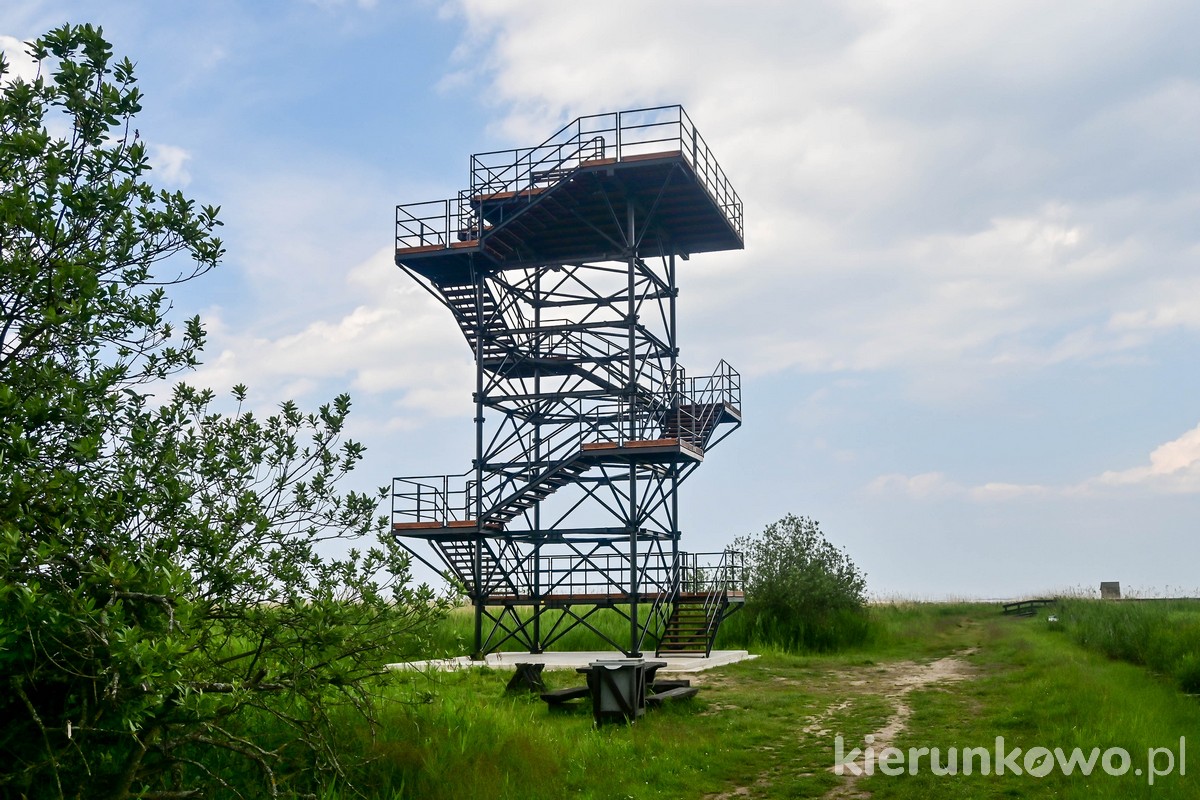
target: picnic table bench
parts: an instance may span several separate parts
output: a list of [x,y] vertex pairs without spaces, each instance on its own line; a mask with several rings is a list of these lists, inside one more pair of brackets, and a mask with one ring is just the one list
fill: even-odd
[[1058,603],[1056,598],[1036,598],[1011,602],[1003,604],[1003,610],[1003,615],[1030,616],[1036,613],[1037,609]]
[[694,697],[698,692],[700,688],[689,686],[678,686],[650,694],[645,697],[645,701],[648,706],[660,706],[665,702],[678,699],[683,699]]
[[[643,683],[633,691],[635,696],[624,699],[623,703],[632,703],[631,708],[621,708],[621,713],[630,718],[636,718],[644,706],[661,706],[664,702],[692,697],[698,693],[698,687],[692,687],[689,680],[683,679],[657,680],[657,671],[668,665],[666,661],[648,661],[640,666]],[[551,708],[560,708],[576,700],[591,698],[598,720],[601,715],[600,707],[603,681],[612,679],[604,671],[610,668],[598,664],[576,667],[578,673],[586,675],[588,684],[541,692],[540,697]]]
[[574,686],[541,693],[540,698],[551,706],[560,706],[565,703],[591,695],[591,687],[586,686]]

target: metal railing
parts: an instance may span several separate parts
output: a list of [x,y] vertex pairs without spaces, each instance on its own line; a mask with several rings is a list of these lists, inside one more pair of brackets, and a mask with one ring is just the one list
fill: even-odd
[[474,206],[481,198],[509,194],[532,199],[538,191],[568,178],[575,169],[599,162],[622,162],[659,154],[680,155],[690,165],[699,182],[739,237],[743,236],[743,208],[741,200],[707,144],[681,105],[671,105],[579,117],[537,146],[474,154],[470,160],[470,188],[450,199],[397,205],[396,212],[396,248],[403,249],[426,247],[450,248],[454,243],[478,240],[482,231],[480,218]]
[[740,373],[722,358],[712,374],[701,376],[689,377],[680,369],[675,386],[682,404],[716,406],[725,405],[736,411],[741,410],[741,396]]
[[[652,609],[664,602],[664,598],[673,599],[679,585],[680,565],[696,559],[695,554],[679,553],[673,562],[668,553],[652,554],[632,568],[627,553],[573,553],[560,555],[545,555],[540,558],[539,583],[542,597],[593,596],[609,596],[626,594],[630,591],[632,574],[637,569],[639,594],[656,597]],[[526,580],[532,585],[532,571]],[[701,558],[715,554],[700,554]]]
[[451,248],[456,243],[467,243],[478,239],[488,226],[481,226],[480,219],[471,202],[469,190],[461,190],[455,198],[396,205],[396,230],[395,245],[397,249],[432,248]]
[[610,441],[622,445],[628,441],[642,441],[663,438],[679,438],[704,449],[713,430],[720,421],[725,408],[740,412],[741,395],[740,374],[722,359],[714,374],[689,378],[681,367],[677,367],[674,380],[666,381],[666,372],[657,367],[653,372],[662,382],[649,381],[664,388],[651,389],[639,395],[632,403],[626,398],[597,406],[588,413],[585,423],[589,435],[600,441]]
[[[647,359],[636,398],[598,403],[577,399],[561,401],[561,421],[543,427],[537,463],[519,464],[507,471],[485,474],[481,485],[472,474],[407,477],[393,479],[392,523],[433,523],[443,525],[475,519],[477,501],[482,507],[485,518],[567,465],[580,455],[584,443],[611,443],[621,448],[629,442],[677,438],[704,449],[726,406],[740,410],[740,374],[723,360],[711,375],[687,377],[680,367],[672,380],[662,366]],[[586,360],[595,358],[577,332],[564,330],[533,333],[528,341],[538,350]]]
[[[680,552],[673,560],[666,552],[657,557],[652,556],[637,566],[640,594],[657,596],[656,604],[673,601],[679,592],[704,595],[706,615],[716,614],[728,593],[743,591],[744,553],[730,549],[721,552],[701,553]],[[621,594],[628,592],[631,585],[632,570],[628,555],[620,553],[542,555],[538,574],[542,597]],[[532,586],[532,570],[526,580]]]
[[464,522],[472,519],[473,499],[467,480],[471,473],[461,475],[437,475],[394,478],[392,493],[392,523],[414,523],[447,525],[452,522]]
[[666,421],[678,437],[702,448],[706,447],[710,436],[720,421],[726,408],[740,414],[741,399],[740,374],[722,359],[712,375],[690,377],[679,367],[674,384],[676,405],[672,408],[671,415]]
[[691,594],[724,595],[730,592],[744,592],[745,555],[743,552],[729,548],[719,552],[697,553],[680,553],[682,574],[680,584],[682,590]]
[[743,235],[742,202],[707,144],[681,105],[670,105],[580,117],[565,126],[541,144],[534,147],[480,153],[471,157],[471,192],[474,197],[528,191],[564,178],[574,169],[605,157],[617,162],[658,154],[681,154],[691,166],[699,181],[739,236]]

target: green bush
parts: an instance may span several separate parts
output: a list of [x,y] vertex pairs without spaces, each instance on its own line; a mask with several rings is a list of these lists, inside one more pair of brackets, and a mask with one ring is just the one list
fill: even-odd
[[865,610],[866,578],[846,552],[837,548],[826,539],[816,521],[808,517],[789,515],[769,525],[762,533],[737,538],[734,546],[746,555],[746,605],[742,628],[747,642],[777,646],[790,650],[830,651],[861,643],[869,636],[869,623]]

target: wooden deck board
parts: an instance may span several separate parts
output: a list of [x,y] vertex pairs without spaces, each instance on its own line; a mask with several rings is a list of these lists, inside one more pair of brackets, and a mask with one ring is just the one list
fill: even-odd
[[666,151],[627,155],[623,155],[620,159],[621,163],[676,158],[680,157],[683,153],[679,150]]
[[426,530],[447,528],[460,529],[468,528],[473,529],[477,527],[476,521],[472,520],[464,520],[462,521],[449,521],[444,524],[439,521],[399,522],[392,524],[393,530]]

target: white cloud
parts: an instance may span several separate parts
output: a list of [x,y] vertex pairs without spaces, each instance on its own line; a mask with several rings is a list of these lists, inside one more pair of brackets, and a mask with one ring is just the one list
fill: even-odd
[[943,472],[930,472],[909,476],[897,473],[881,475],[870,482],[865,489],[872,494],[901,494],[917,500],[925,500],[958,497],[978,502],[999,502],[1036,497],[1074,497],[1132,490],[1156,494],[1200,494],[1200,425],[1178,437],[1157,447],[1149,454],[1148,463],[1122,470],[1110,470],[1077,483],[1057,486],[996,482],[989,482],[974,486],[965,486],[950,479]]
[[928,472],[910,476],[897,473],[882,475],[876,478],[867,486],[867,490],[874,494],[883,494],[897,492],[921,500],[941,498],[960,494],[964,490],[960,486],[952,482],[942,472]]
[[339,9],[348,6],[352,6],[362,10],[370,10],[378,7],[378,0],[304,0],[309,4],[325,10]]
[[[1131,333],[1151,333],[1168,331],[1173,329],[1200,330],[1200,279],[1190,276],[1176,277],[1168,275],[1163,279],[1150,282],[1138,292],[1141,307],[1125,310],[1115,311],[1108,320],[1108,327],[1113,331]],[[1185,255],[1193,264],[1200,260],[1200,248],[1196,248]]]
[[1040,4],[1022,1],[976,8],[948,0],[901,6],[879,2],[821,3],[615,2],[603,16],[574,3],[461,0],[452,6],[467,24],[460,55],[486,100],[502,109],[497,131],[517,145],[539,141],[572,116],[664,102],[683,102],[745,200],[748,250],[707,269],[708,254],[680,273],[692,317],[719,315],[724,322],[690,340],[689,349],[728,356],[747,372],[903,369],[934,383],[967,366],[982,375],[1121,357],[1154,341],[1153,325],[1131,326],[1132,313],[1178,318],[1186,309],[1129,310],[1127,304],[1148,273],[1179,256],[1175,233],[1193,220],[1168,182],[1150,187],[1126,162],[1153,151],[1156,164],[1200,162],[1190,123],[1200,112],[1200,83],[1183,71],[1172,77],[1160,63],[1165,42],[1178,35],[1178,9],[1168,3],[1098,9],[1087,3]]
[[361,301],[342,315],[312,321],[297,332],[265,335],[227,328],[218,309],[205,315],[210,340],[207,363],[189,380],[202,386],[225,387],[246,382],[258,397],[284,397],[350,389],[354,394],[395,395],[397,413],[408,421],[386,423],[392,427],[416,425],[420,419],[459,414],[471,392],[473,372],[469,349],[445,308],[389,265],[390,247],[347,272],[340,291]]
[[191,181],[191,175],[186,166],[187,162],[192,158],[191,153],[181,147],[165,144],[153,143],[148,145],[148,157],[153,173],[154,182],[164,188],[176,189],[188,186]]
[[1158,491],[1174,493],[1200,493],[1200,424],[1181,436],[1154,449],[1149,456],[1149,463],[1123,470],[1107,471],[1087,483],[1087,487],[1099,490],[1110,487],[1140,487]]
[[1027,497],[1040,497],[1053,493],[1047,487],[1035,484],[1017,484],[998,482],[991,482],[967,489],[968,496],[973,500],[984,502],[1003,501]]
[[37,77],[37,63],[27,52],[27,45],[21,40],[12,36],[0,34],[0,49],[3,53],[9,70],[4,77],[5,82],[19,78],[28,82]]

